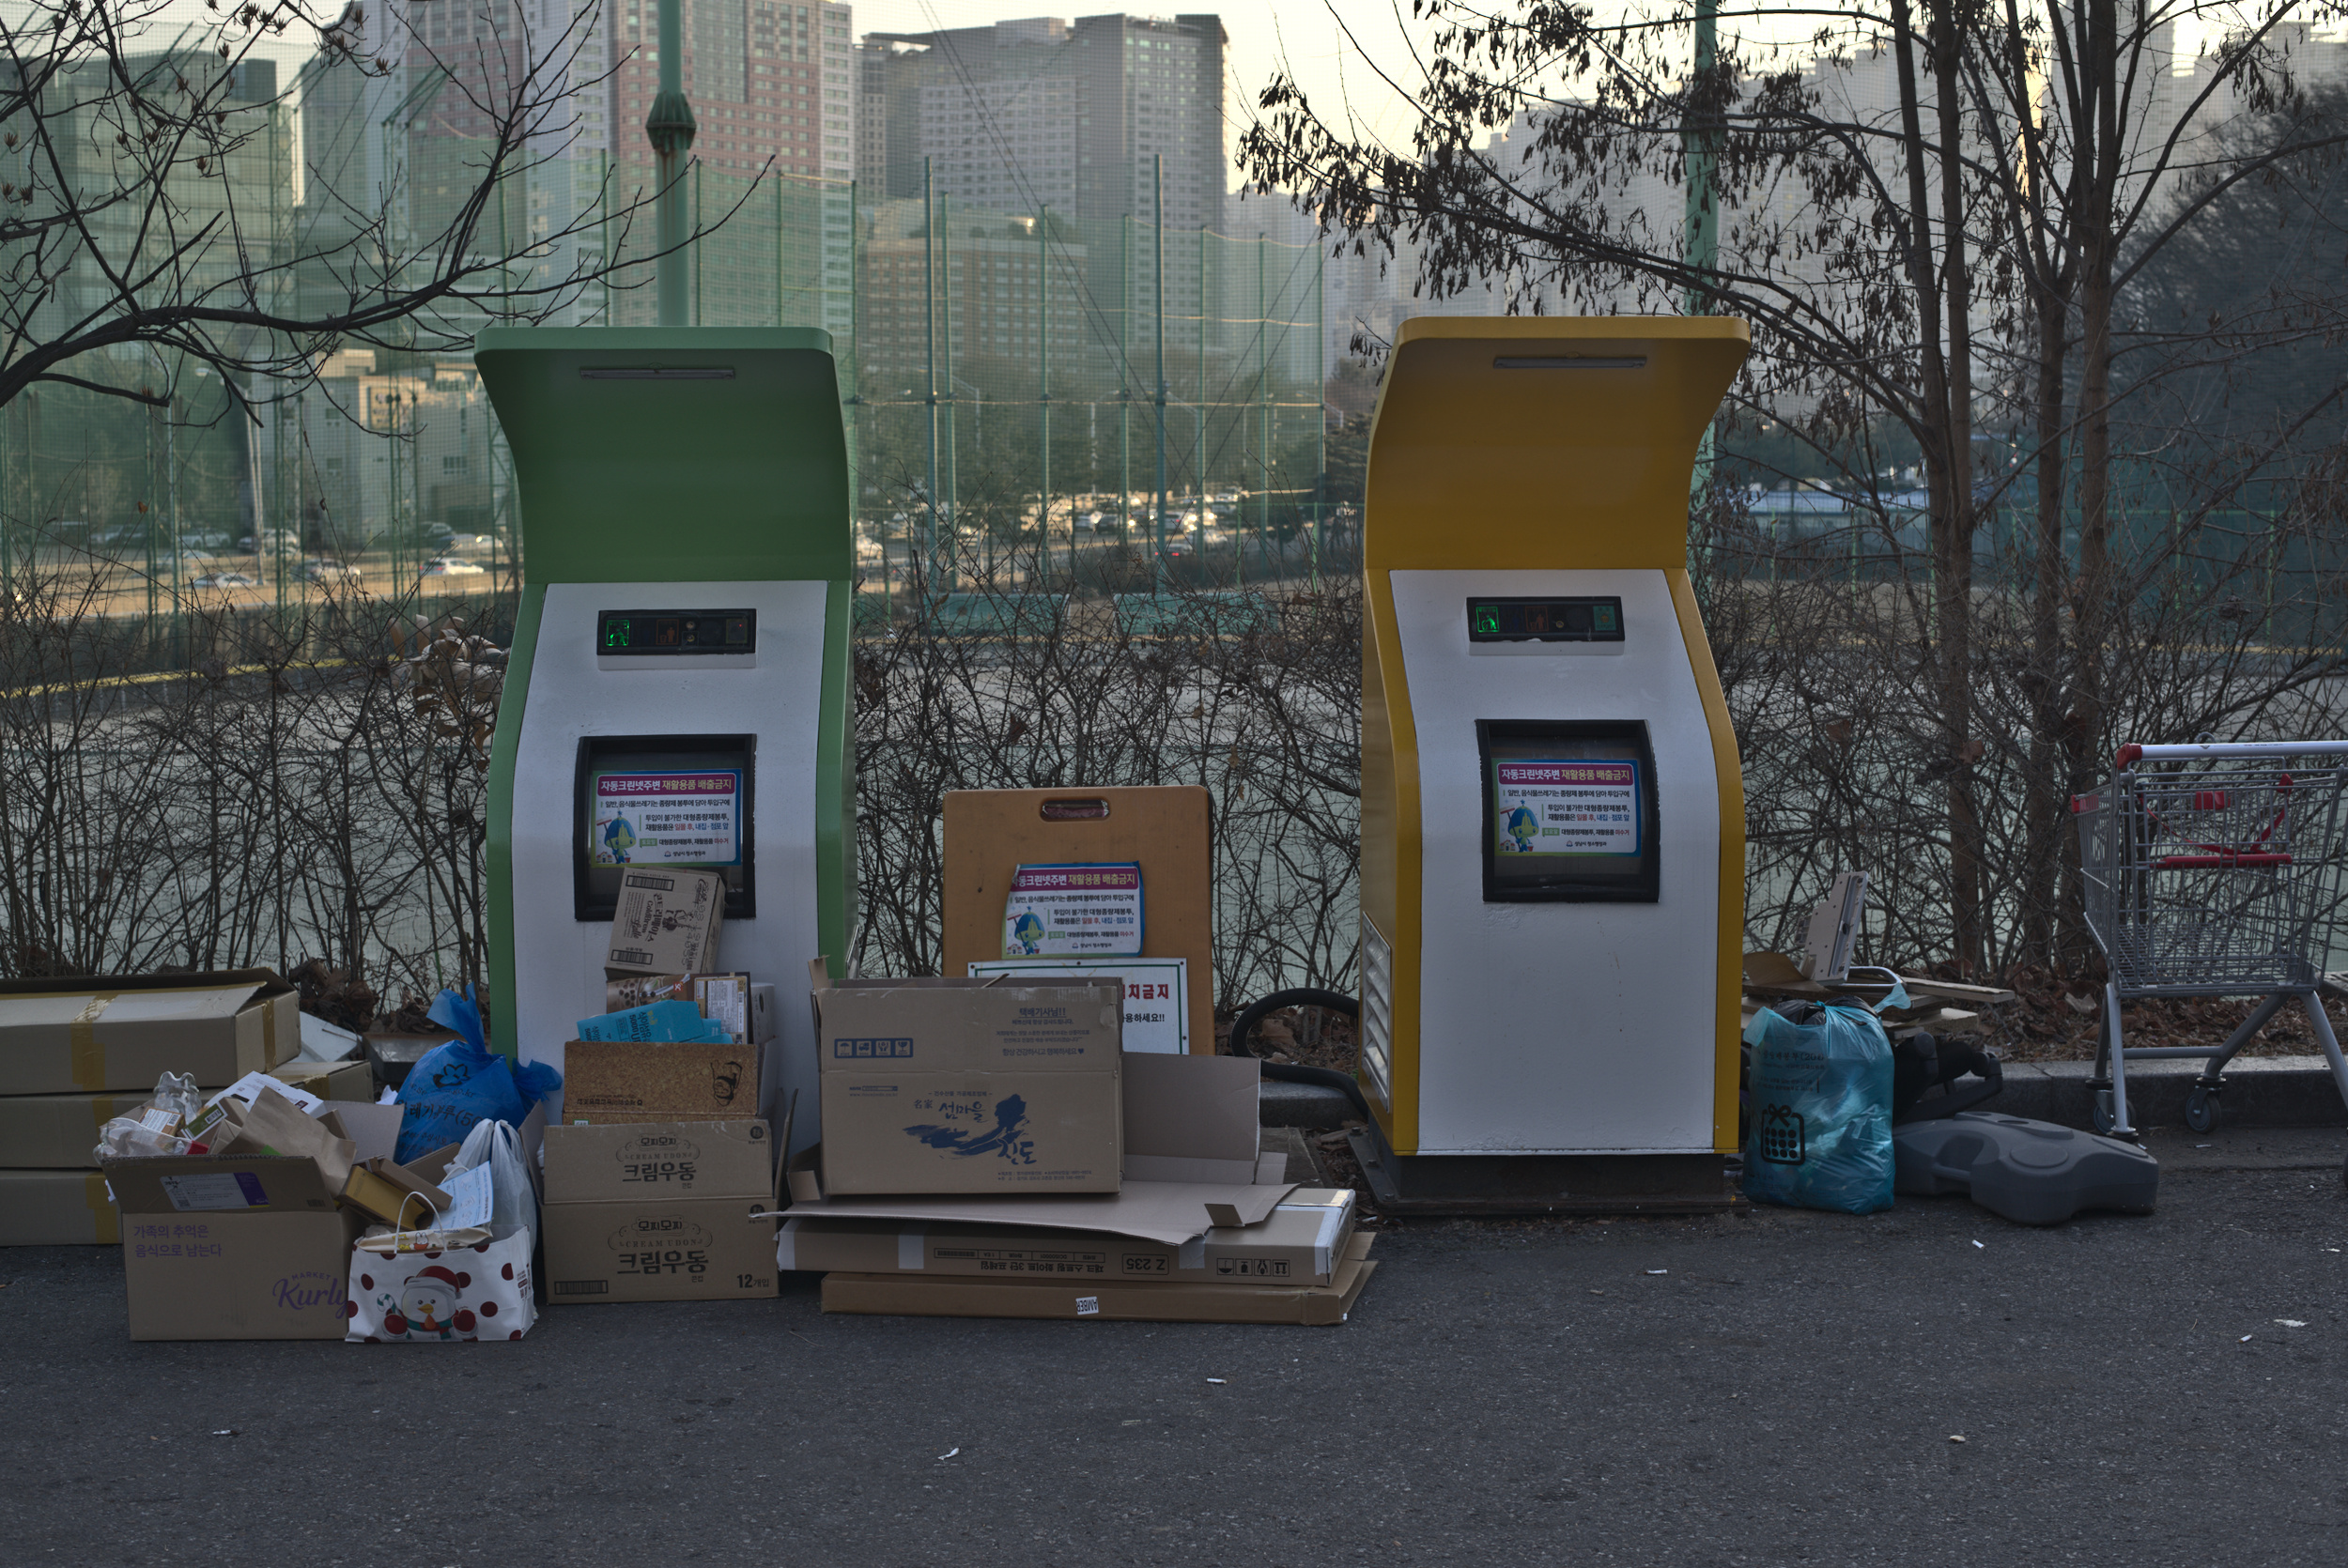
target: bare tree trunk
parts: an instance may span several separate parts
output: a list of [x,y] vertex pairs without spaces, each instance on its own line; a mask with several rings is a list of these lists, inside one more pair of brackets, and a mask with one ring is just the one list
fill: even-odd
[[1969,974],[1985,968],[1985,936],[1982,914],[1982,830],[1972,783],[1976,750],[1970,728],[1974,700],[1971,645],[1974,511],[1972,499],[1970,284],[1967,254],[1966,192],[1959,62],[1961,37],[1954,0],[1938,0],[1930,37],[1939,124],[1942,255],[1939,283],[1946,315],[1947,351],[1945,506],[1936,512],[1936,648],[1941,715],[1948,749],[1948,805],[1954,959]]
[[2048,959],[2053,949],[2065,797],[2064,786],[2071,769],[2063,737],[2062,601],[2064,587],[2064,385],[2067,302],[2052,286],[2033,289],[2032,323],[2035,338],[2034,436],[2038,444],[2036,467],[2036,527],[2030,616],[2030,660],[2024,681],[2032,720],[2025,812],[2029,826],[2025,860],[2029,883],[2023,905],[2022,950],[2037,961]]
[[[2111,381],[2114,252],[2112,220],[2120,161],[2116,72],[2117,38],[2114,0],[2087,0],[2078,65],[2090,98],[2093,147],[2080,147],[2081,161],[2093,169],[2086,191],[2081,235],[2080,522],[2079,572],[2075,588],[2074,705],[2063,725],[2069,766],[2068,789],[2082,789],[2095,777],[2102,759],[2093,754],[2106,735],[2105,648],[2116,588],[2112,560],[2110,390]],[[2058,941],[2064,966],[2087,954],[2085,932],[2076,915],[2076,898],[2066,895]]]

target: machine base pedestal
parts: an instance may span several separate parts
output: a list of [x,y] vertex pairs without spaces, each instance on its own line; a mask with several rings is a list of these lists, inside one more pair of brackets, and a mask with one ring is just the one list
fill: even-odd
[[1396,1156],[1376,1126],[1350,1128],[1348,1140],[1381,1212],[1400,1215],[1648,1215],[1722,1212],[1744,1207],[1746,1201],[1728,1180],[1722,1154],[1618,1155]]

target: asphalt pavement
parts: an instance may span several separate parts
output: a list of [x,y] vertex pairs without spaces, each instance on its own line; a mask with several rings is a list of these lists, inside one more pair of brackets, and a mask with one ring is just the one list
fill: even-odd
[[443,1346],[128,1342],[113,1249],[0,1252],[1,1563],[409,1565],[677,1563],[911,1565],[1656,1564],[2338,1564],[2348,1560],[2348,1206],[2334,1132],[2317,1152],[2167,1172],[2159,1213],[2024,1230],[1949,1197],[1863,1219],[1775,1210],[1691,1221],[1413,1222],[1381,1236],[1378,1269],[1350,1324],[1331,1329],[826,1317],[804,1277],[771,1302],[553,1308],[523,1343]]

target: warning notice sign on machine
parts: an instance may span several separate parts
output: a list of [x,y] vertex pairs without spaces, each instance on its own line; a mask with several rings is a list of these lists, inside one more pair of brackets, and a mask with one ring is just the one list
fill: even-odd
[[1582,854],[1636,855],[1641,853],[1638,762],[1630,761],[1509,760],[1494,761],[1494,819],[1497,852],[1507,854]]
[[742,774],[734,770],[696,772],[611,772],[595,776],[587,850],[591,864],[718,867],[740,864]]
[[1139,955],[1142,945],[1143,909],[1139,863],[1089,863],[1017,866],[1006,901],[1003,956],[1120,957]]

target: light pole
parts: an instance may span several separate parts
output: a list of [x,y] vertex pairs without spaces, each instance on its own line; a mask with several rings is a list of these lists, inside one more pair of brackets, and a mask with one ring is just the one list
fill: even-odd
[[681,0],[659,0],[657,10],[658,92],[643,127],[657,158],[657,242],[659,252],[657,266],[658,326],[687,326],[690,280],[683,249],[688,234],[685,168],[698,129],[681,84]]

